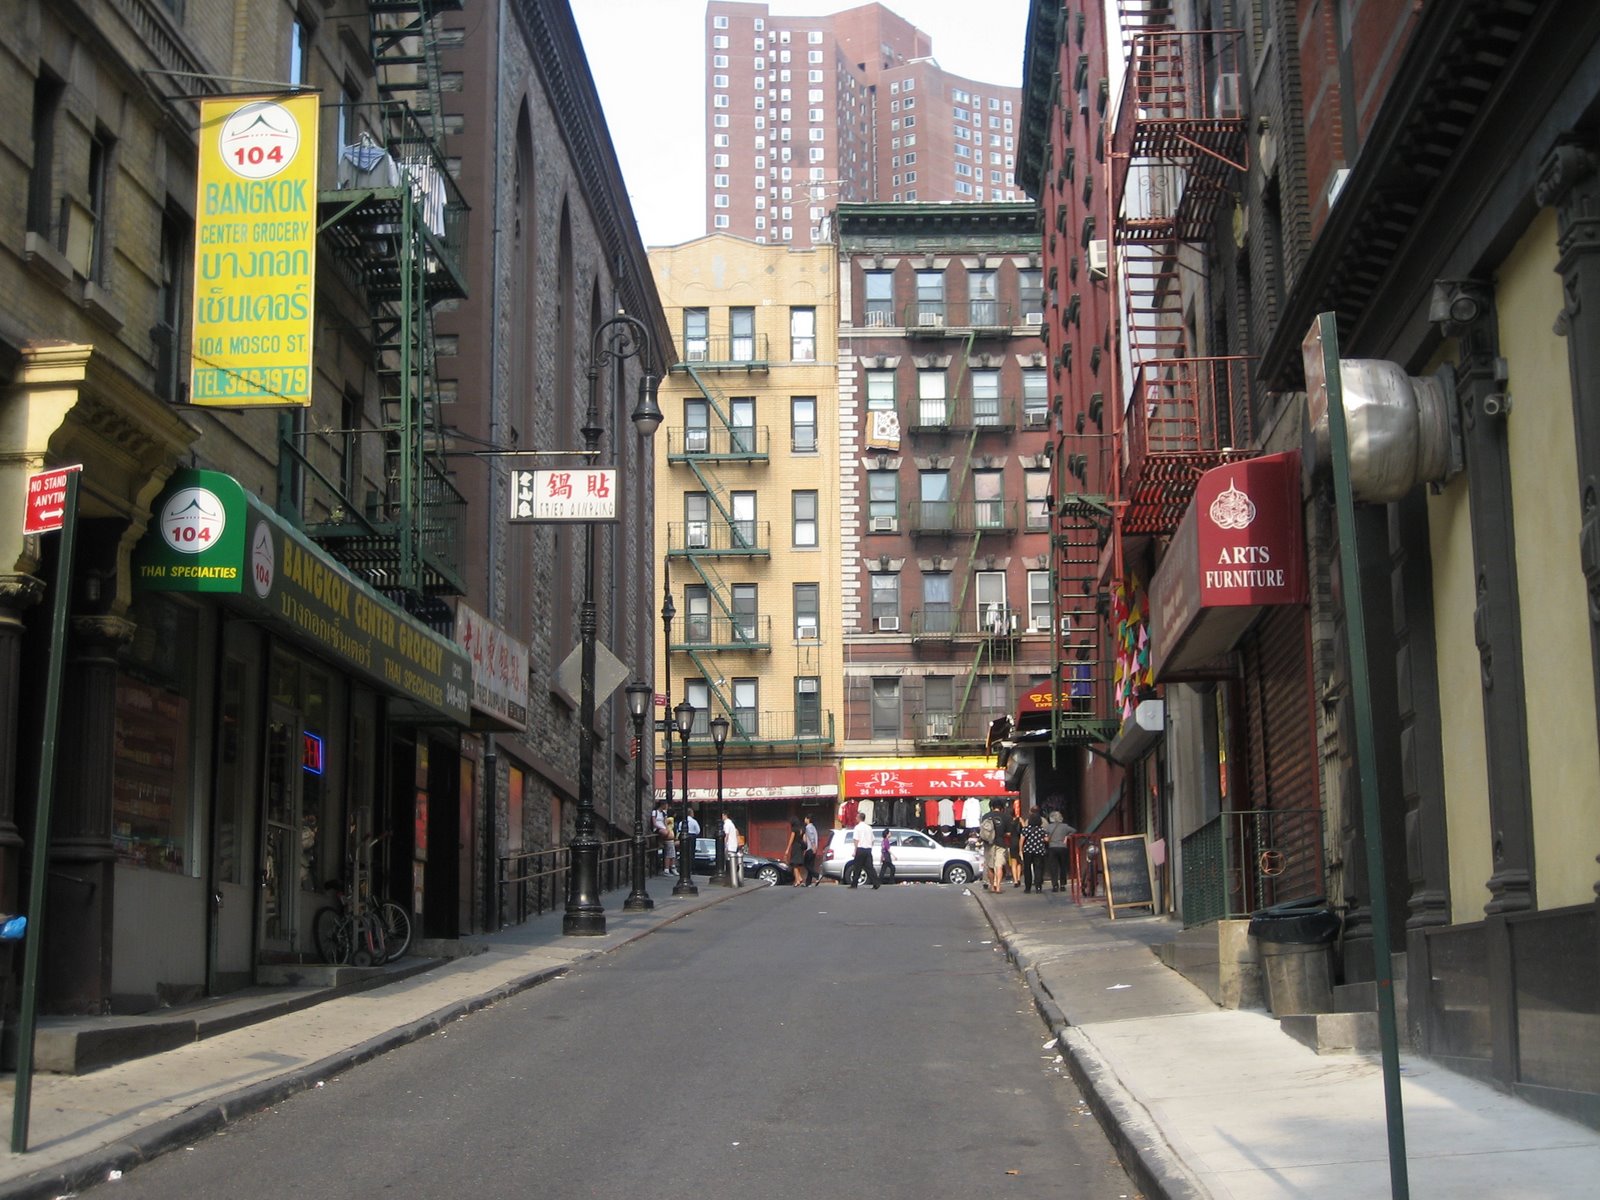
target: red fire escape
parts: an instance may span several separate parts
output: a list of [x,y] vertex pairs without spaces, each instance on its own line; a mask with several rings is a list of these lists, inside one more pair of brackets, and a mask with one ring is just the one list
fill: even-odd
[[1197,325],[1206,319],[1202,284],[1206,249],[1220,216],[1231,208],[1246,165],[1246,136],[1239,71],[1242,35],[1237,31],[1171,29],[1171,5],[1145,0],[1123,0],[1119,5],[1127,63],[1112,140],[1113,208],[1111,263],[1119,275],[1125,351],[1128,357],[1128,403],[1119,415],[1122,469],[1118,481],[1118,560],[1125,539],[1172,533],[1187,507],[1200,474],[1218,464],[1251,456],[1247,358],[1201,356]]

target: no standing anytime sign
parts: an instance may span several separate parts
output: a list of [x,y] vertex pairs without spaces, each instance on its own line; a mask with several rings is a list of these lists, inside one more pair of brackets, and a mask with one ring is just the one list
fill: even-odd
[[68,475],[83,469],[80,464],[35,473],[29,476],[24,526],[24,534],[39,534],[61,530],[64,521]]

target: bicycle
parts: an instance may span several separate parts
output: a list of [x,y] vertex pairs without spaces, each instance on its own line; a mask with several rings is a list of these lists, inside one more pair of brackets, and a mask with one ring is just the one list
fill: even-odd
[[334,903],[320,909],[313,919],[313,935],[318,952],[325,962],[336,965],[374,966],[397,961],[409,950],[412,934],[410,915],[398,904],[388,901],[374,904],[371,899],[367,871],[362,870],[360,857],[389,835],[385,834],[363,841],[351,864],[355,885],[347,888],[342,880],[328,880],[327,889],[333,894]]

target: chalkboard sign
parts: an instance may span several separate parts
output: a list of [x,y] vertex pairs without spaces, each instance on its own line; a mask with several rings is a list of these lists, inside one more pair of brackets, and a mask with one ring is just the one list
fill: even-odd
[[1118,909],[1126,907],[1149,907],[1154,914],[1153,893],[1147,842],[1141,834],[1100,839],[1108,914],[1114,920]]

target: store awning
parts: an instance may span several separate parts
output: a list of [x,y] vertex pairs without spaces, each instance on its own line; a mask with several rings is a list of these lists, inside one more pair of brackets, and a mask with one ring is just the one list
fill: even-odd
[[1156,681],[1217,673],[1211,664],[1232,649],[1264,607],[1307,603],[1307,584],[1298,451],[1230,463],[1202,474],[1193,499],[1150,583],[1151,667]]
[[469,661],[458,647],[367,586],[307,537],[284,522],[231,476],[218,472],[185,469],[175,472],[153,506],[151,524],[132,554],[135,590],[207,594],[267,623],[351,674],[363,678],[397,700],[401,716],[465,726],[470,723],[472,682]]
[[984,757],[948,757],[944,758],[885,757],[843,760],[839,795],[846,799],[870,799],[908,797],[1003,796],[1012,794],[1005,784],[1004,771],[998,768],[992,759]]

